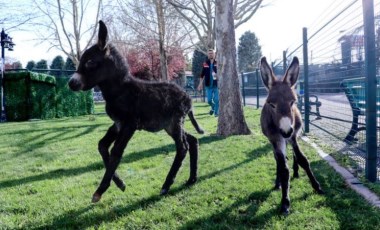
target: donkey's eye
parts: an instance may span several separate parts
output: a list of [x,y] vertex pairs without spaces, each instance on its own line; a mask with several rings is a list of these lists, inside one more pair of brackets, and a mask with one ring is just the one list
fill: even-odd
[[92,60],[88,60],[85,64],[85,67],[88,69],[92,69],[96,67],[97,65],[97,63],[96,62]]
[[290,106],[293,106],[295,102],[295,100],[293,100],[290,102]]
[[274,103],[268,102],[268,103],[272,108],[276,108],[276,105]]

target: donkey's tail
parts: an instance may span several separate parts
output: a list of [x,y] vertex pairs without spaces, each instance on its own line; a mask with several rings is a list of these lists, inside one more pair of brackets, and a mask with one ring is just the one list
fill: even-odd
[[188,114],[189,118],[190,118],[191,122],[195,128],[198,133],[200,134],[204,134],[204,130],[199,126],[195,118],[194,117],[193,112],[191,109]]

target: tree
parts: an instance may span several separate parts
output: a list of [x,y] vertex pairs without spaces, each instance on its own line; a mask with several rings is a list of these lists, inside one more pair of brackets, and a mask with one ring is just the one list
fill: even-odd
[[71,58],[75,65],[78,65],[80,57],[83,51],[87,49],[93,41],[96,34],[99,17],[102,4],[102,0],[83,0],[79,1],[75,0],[68,1],[54,0],[56,1],[46,0],[33,0],[35,6],[42,14],[42,18],[35,24],[41,28],[38,35],[42,41],[50,43],[51,48],[56,48],[64,53]]
[[19,61],[15,61],[17,62],[13,62],[13,64],[12,64],[14,69],[22,69],[23,67],[21,62]]
[[165,1],[159,0],[143,0],[139,1],[119,0],[119,4],[122,11],[120,18],[120,20],[126,28],[121,28],[125,31],[132,31],[134,34],[129,34],[130,48],[139,50],[145,45],[149,43],[149,47],[153,47],[153,43],[159,54],[159,69],[160,73],[157,75],[154,73],[159,79],[168,80],[171,76],[169,64],[170,52],[179,47],[183,50],[186,50],[185,43],[187,46],[190,42],[188,40],[190,32],[184,23],[186,21],[181,18],[172,6]]
[[51,72],[50,70],[50,74],[54,75],[55,76],[60,76],[62,73],[62,71],[51,71],[54,70],[63,70],[65,65],[65,63],[62,56],[59,55],[55,57],[52,62],[50,66]]
[[33,19],[37,18],[38,16],[35,11],[30,10],[30,7],[29,7],[25,5],[29,3],[28,2],[24,0],[14,0],[10,1],[1,1],[0,6],[1,4],[0,17],[0,23],[6,31],[7,33],[16,30],[27,29]]
[[[44,59],[42,59],[36,63],[35,69],[43,70],[47,70],[48,69],[47,61]],[[44,71],[42,72],[47,73],[47,71],[46,72]]]
[[53,59],[51,66],[50,64],[50,69],[57,69],[61,70],[64,69],[65,63],[62,56],[59,55],[57,56]]
[[166,25],[164,13],[163,4],[162,0],[153,0],[153,1],[155,5],[157,17],[158,37],[159,48],[160,58],[160,70],[162,78],[167,81],[169,79],[168,76],[167,56],[164,41],[165,43],[165,35]]
[[[158,45],[155,41],[150,41],[141,47],[129,49],[124,55],[126,56],[130,69],[131,74],[137,77],[149,80],[160,80],[160,56],[159,52]],[[168,54],[167,63],[167,68],[168,76],[169,80],[175,78],[178,73],[185,69],[185,60],[182,49],[178,47],[169,47],[167,54]]]
[[36,65],[35,61],[31,60],[32,61],[28,61],[26,68],[26,69],[30,71],[30,70],[34,69]]
[[5,71],[6,70],[17,69],[22,69],[22,65],[20,61],[14,61],[12,62],[6,62],[4,66]]
[[250,72],[255,70],[258,65],[260,59],[262,55],[261,51],[261,47],[257,38],[255,34],[256,33],[254,33],[250,31],[246,31],[239,39],[238,54],[238,63],[239,71],[242,72]]
[[217,56],[218,64],[218,75],[219,79],[218,83],[219,89],[220,107],[219,109],[220,113],[217,130],[218,135],[224,136],[244,134],[250,134],[250,131],[246,123],[242,107],[239,82],[236,64],[236,56],[235,29],[233,21],[233,0],[225,0],[223,1],[216,1],[216,43],[218,52]]
[[[197,35],[202,44],[206,49],[201,51],[206,53],[208,48],[214,48],[215,38],[215,20],[212,18],[215,14],[215,5],[217,1],[211,0],[167,0],[170,4],[174,6],[177,11],[191,24]],[[250,19],[262,5],[263,0],[233,0],[233,19],[234,19],[231,23],[233,24],[235,29]]]
[[74,63],[70,57],[67,57],[66,60],[64,67],[64,70],[76,70],[76,67]]
[[203,61],[204,62],[207,58],[207,55],[206,55],[202,52],[196,49],[193,53],[192,64],[192,72],[194,79],[194,86],[197,86],[199,83],[199,79],[201,74]]

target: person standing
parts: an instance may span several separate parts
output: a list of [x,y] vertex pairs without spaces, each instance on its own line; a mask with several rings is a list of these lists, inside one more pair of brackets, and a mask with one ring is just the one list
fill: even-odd
[[215,53],[213,49],[209,49],[208,52],[208,58],[203,64],[203,66],[200,78],[201,78],[200,82],[197,88],[200,92],[203,88],[203,84],[205,84],[206,93],[207,99],[208,104],[212,107],[209,113],[210,115],[214,114],[216,118],[219,114],[219,95],[217,81],[218,81],[217,76],[217,63],[215,59]]

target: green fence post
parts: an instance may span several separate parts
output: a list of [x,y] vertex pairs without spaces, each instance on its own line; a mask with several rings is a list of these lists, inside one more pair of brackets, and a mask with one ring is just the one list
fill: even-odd
[[259,107],[259,71],[256,67],[256,97],[257,101],[256,106],[257,110]]
[[245,93],[245,85],[244,78],[244,74],[245,73],[241,72],[242,86],[242,93],[243,101],[243,105],[246,106]]
[[283,51],[283,71],[284,75],[286,72],[287,66],[286,51]]
[[310,122],[309,118],[310,114],[309,100],[309,96],[308,67],[308,45],[307,28],[303,28],[303,55],[304,75],[304,100],[305,108],[304,106],[305,113],[305,117],[304,121],[305,125],[305,133],[307,133],[310,131],[309,128],[309,122]]
[[376,90],[377,86],[376,77],[376,62],[375,39],[375,34],[374,30],[375,26],[374,17],[374,0],[362,0],[363,8],[364,31],[365,59],[365,72],[366,80],[365,84],[366,90],[366,112],[366,150],[367,154],[366,165],[366,169],[365,171],[366,177],[369,181],[374,182],[377,180],[377,169],[376,165],[377,159],[377,133],[376,126],[377,128],[376,113]]

